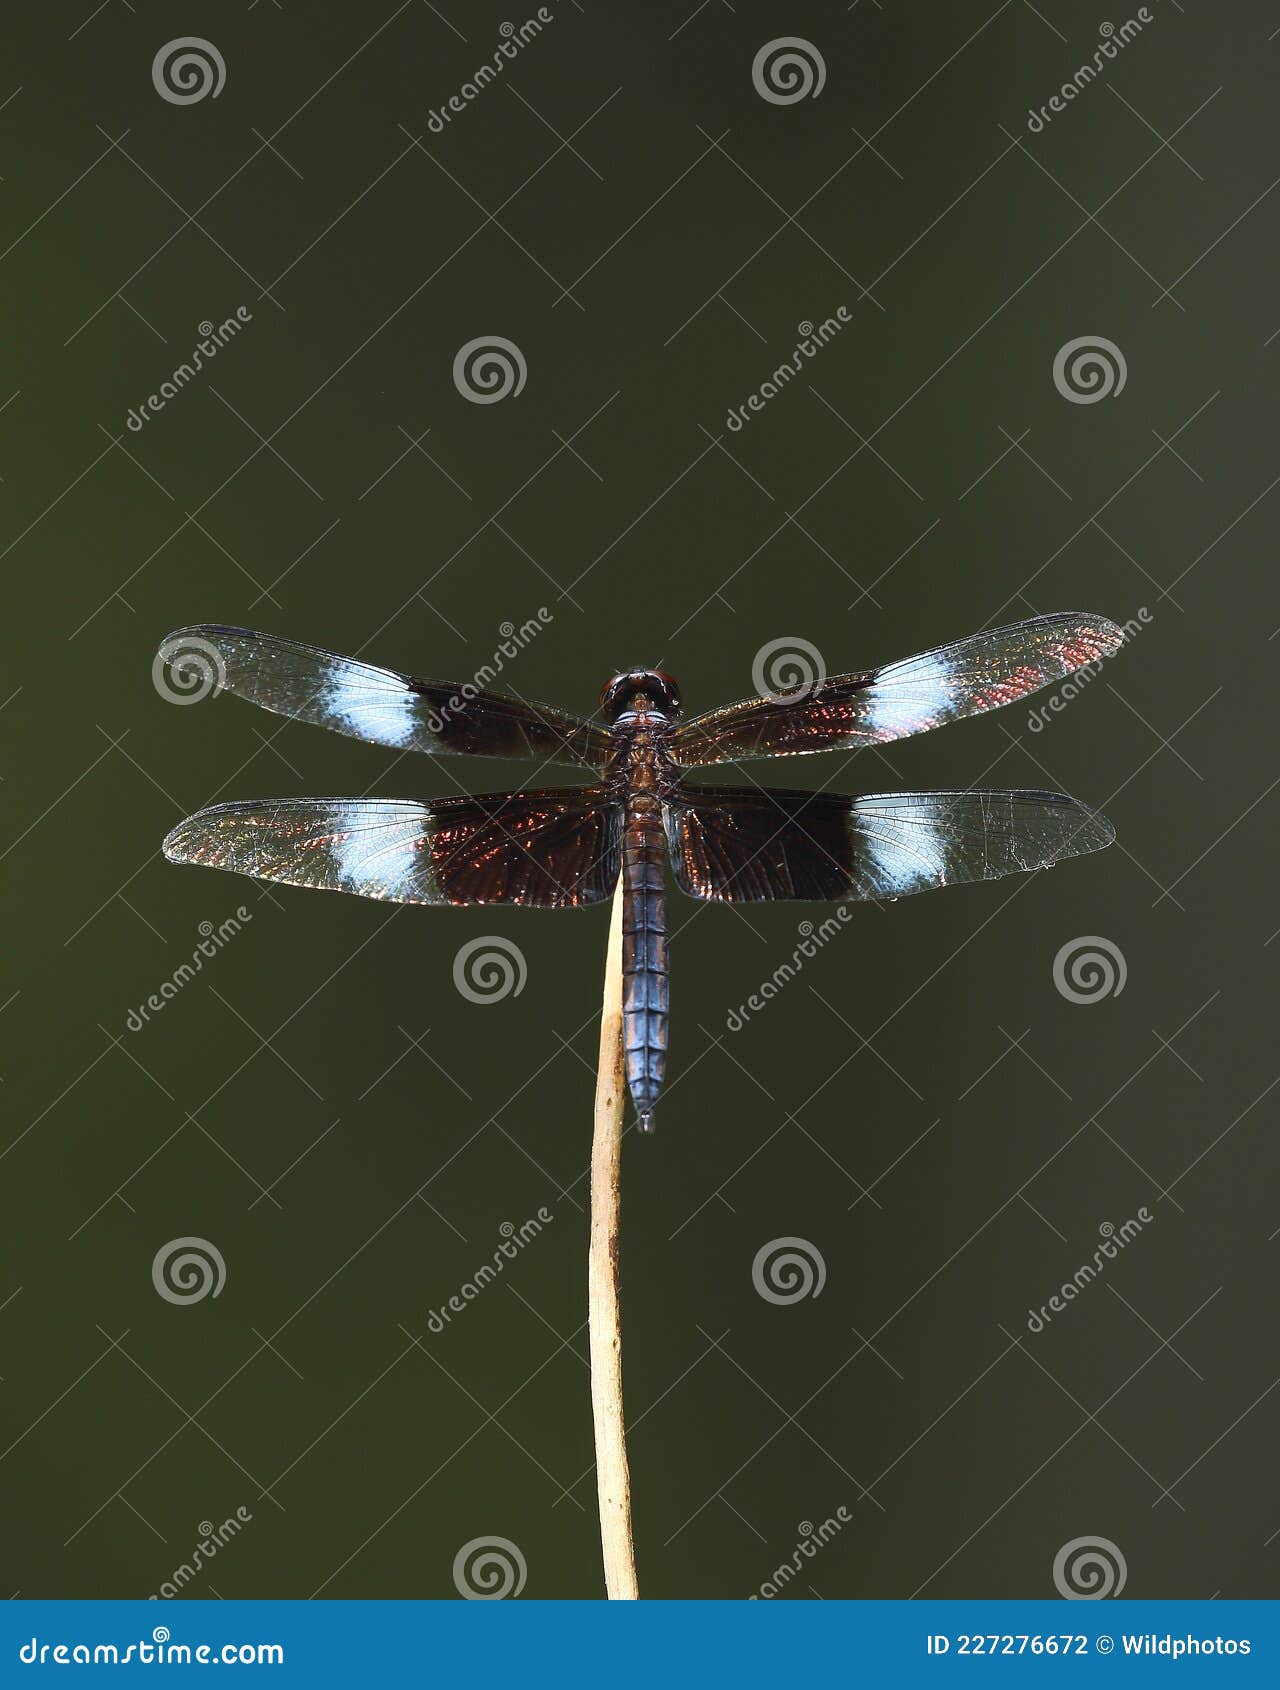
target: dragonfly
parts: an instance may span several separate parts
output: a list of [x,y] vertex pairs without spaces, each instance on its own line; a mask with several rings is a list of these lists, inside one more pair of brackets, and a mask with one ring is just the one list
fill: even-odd
[[162,847],[169,861],[224,869],[275,883],[345,892],[405,905],[587,908],[622,894],[624,1048],[627,1080],[640,1130],[649,1133],[666,1073],[670,1009],[666,869],[681,892],[697,900],[734,904],[781,900],[876,901],[1038,869],[1110,845],[1115,831],[1103,813],[1057,791],[948,790],[861,795],[693,782],[688,772],[728,763],[878,747],[1014,703],[1119,649],[1124,631],[1102,616],[1069,612],[1036,616],[873,669],[822,678],[796,692],[755,696],[684,720],[678,684],[662,669],[634,668],[613,675],[601,689],[597,720],[464,684],[420,678],[262,632],[213,624],[190,626],[168,637],[159,653],[179,678],[193,651],[215,654],[216,686],[274,713],[402,752],[528,759],[592,772],[590,784],[421,800],[369,797],[238,800],[200,810],[173,828]]

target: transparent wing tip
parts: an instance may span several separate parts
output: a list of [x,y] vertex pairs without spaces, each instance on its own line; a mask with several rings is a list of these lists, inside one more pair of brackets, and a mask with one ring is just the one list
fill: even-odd
[[1080,849],[1084,852],[1100,850],[1109,846],[1116,840],[1116,828],[1106,813],[1079,803],[1078,807],[1082,816],[1082,824],[1080,832]]
[[227,686],[228,658],[219,641],[234,631],[214,625],[193,625],[175,630],[162,640],[157,650],[152,669],[153,684],[164,699],[174,703],[192,703],[223,691]]
[[209,847],[216,841],[220,831],[216,818],[235,810],[236,806],[230,804],[213,806],[199,811],[189,816],[172,828],[162,843],[162,852],[167,860],[180,864],[207,863]]
[[168,861],[181,864],[191,862],[195,817],[188,817],[178,824],[167,834],[162,844],[163,855]]
[[1074,620],[1079,623],[1084,638],[1093,649],[1094,660],[1110,656],[1128,641],[1129,636],[1124,628],[1108,618],[1095,613],[1074,613]]
[[1104,812],[1065,794],[1045,791],[1018,795],[1059,806],[1063,811],[1061,843],[1055,861],[1070,856],[1087,854],[1109,847],[1116,838],[1115,826]]

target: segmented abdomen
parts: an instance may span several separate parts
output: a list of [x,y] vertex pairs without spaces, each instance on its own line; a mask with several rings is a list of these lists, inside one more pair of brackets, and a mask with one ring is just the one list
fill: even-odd
[[669,995],[665,893],[665,833],[656,805],[652,810],[632,811],[627,820],[624,841],[623,886],[623,1033],[628,1084],[642,1131],[652,1131],[652,1112],[664,1080],[668,1037]]

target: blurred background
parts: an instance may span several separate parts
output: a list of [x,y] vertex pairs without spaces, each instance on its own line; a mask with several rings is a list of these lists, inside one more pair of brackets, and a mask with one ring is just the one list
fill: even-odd
[[[1277,187],[1272,9],[1154,3],[1143,20],[1073,3],[561,5],[525,16],[477,3],[124,5],[61,2],[11,17],[0,95],[0,275],[8,311],[0,416],[6,955],[0,1345],[5,1591],[30,1596],[456,1596],[490,1544],[526,1598],[602,1595],[585,1350],[585,1177],[606,914],[398,909],[169,867],[159,842],[180,817],[219,798],[379,792],[404,798],[520,785],[528,766],[403,758],[157,681],[151,659],[169,629],[205,619],[263,628],[429,676],[469,680],[516,627],[545,614],[502,678],[518,694],[586,713],[613,669],[662,661],[695,711],[748,695],[761,648],[807,641],[834,674],[1052,609],[1099,610],[1137,632],[1060,712],[1016,708],[875,754],[751,767],[755,779],[860,792],[950,785],[1053,786],[1107,809],[1117,845],[1046,874],[860,909],[740,1031],[731,1016],[792,954],[822,907],[701,908],[673,896],[671,1073],[655,1139],[624,1147],[625,1367],[641,1592],[656,1597],[1046,1596],[1064,1588],[1081,1538],[1100,1542],[1111,1585],[1145,1598],[1274,1595],[1277,1563],[1276,1142],[1273,646]],[[455,985],[455,958],[478,937],[518,947],[523,988],[478,1002]],[[841,306],[849,320],[744,427],[727,420]],[[471,341],[502,342],[510,376],[476,400],[454,360]],[[431,1320],[541,1210],[548,1217],[461,1314]],[[1035,1331],[1034,1313],[1133,1220],[1124,1245]],[[191,379],[172,376],[238,310],[238,328]],[[1061,348],[1103,342],[1089,388]]]

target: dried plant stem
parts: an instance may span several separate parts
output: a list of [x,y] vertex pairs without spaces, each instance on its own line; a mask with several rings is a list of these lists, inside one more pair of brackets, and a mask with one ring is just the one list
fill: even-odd
[[599,1062],[595,1099],[591,1171],[590,1236],[588,1278],[591,1383],[600,1523],[607,1596],[611,1599],[634,1599],[639,1596],[634,1559],[629,1472],[623,1416],[619,1290],[620,1164],[626,1091],[622,1034],[622,881],[613,901],[603,996]]

